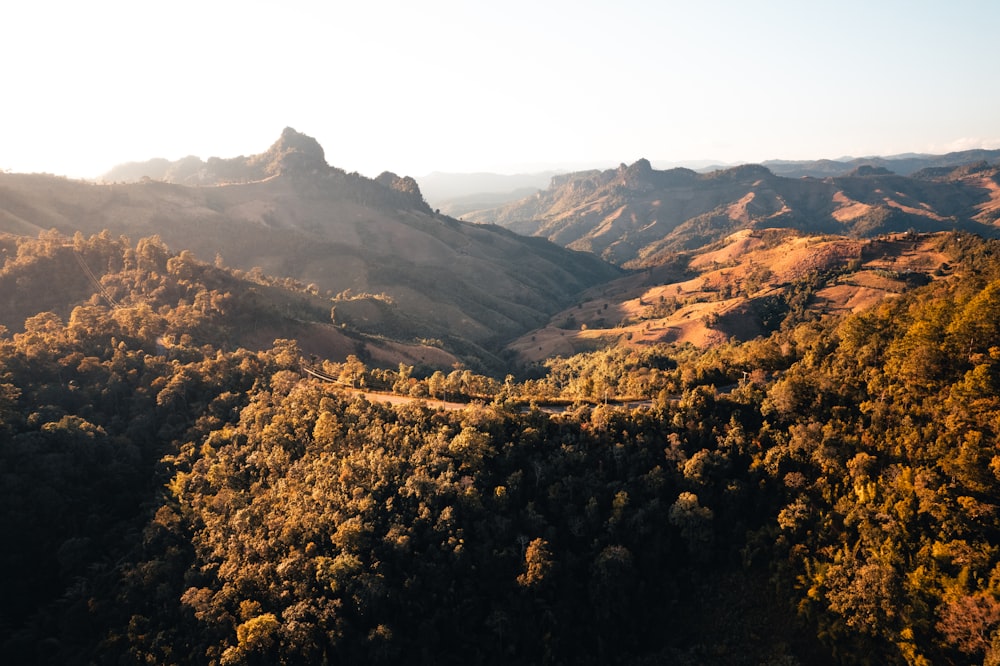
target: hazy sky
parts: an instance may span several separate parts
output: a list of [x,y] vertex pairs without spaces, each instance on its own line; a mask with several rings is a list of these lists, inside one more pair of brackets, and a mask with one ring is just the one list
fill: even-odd
[[385,170],[418,177],[433,171],[518,171],[631,162],[643,156],[654,161],[715,160],[733,162],[948,151],[973,147],[1000,147],[1000,2],[993,0],[884,1],[620,0],[379,1],[223,0],[147,2],[11,0],[0,7],[0,60],[4,64],[0,102],[0,168],[20,172],[42,171],[76,177],[94,177],[120,162],[189,155],[230,157],[263,152],[288,125],[319,140],[331,165],[373,176]]

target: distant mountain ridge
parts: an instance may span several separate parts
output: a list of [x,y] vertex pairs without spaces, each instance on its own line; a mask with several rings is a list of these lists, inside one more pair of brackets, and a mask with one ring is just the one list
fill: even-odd
[[[305,171],[328,168],[322,147],[313,139],[287,128],[278,142],[263,154],[230,158],[211,157],[205,160],[193,155],[172,161],[161,158],[118,164],[97,179],[103,182],[138,182],[144,179],[187,185],[212,185],[250,182],[267,178],[283,171]],[[554,179],[568,174],[598,172],[606,169],[574,169],[570,168],[508,174],[485,172],[435,172],[407,180],[403,189],[420,189],[428,204],[447,215],[459,217],[498,207],[531,195],[552,185]],[[940,155],[909,153],[900,155],[818,160],[768,160],[760,163],[777,176],[823,178],[849,175],[861,167],[882,168],[899,175],[911,175],[924,170],[950,168],[977,162],[1000,163],[1000,150],[973,149]],[[707,160],[680,162],[655,160],[650,164],[660,170],[687,169],[700,173],[732,169],[740,165],[717,163]]]
[[820,179],[779,176],[763,165],[744,165],[703,174],[684,168],[656,171],[648,160],[641,160],[604,171],[594,170],[554,176],[549,188],[525,199],[493,209],[471,212],[464,217],[473,221],[498,224],[521,234],[541,236],[570,248],[592,252],[616,264],[637,267],[655,265],[676,250],[692,250],[742,229],[787,228],[800,231],[861,237],[912,229],[918,231],[964,230],[987,236],[997,235],[1000,215],[1000,168],[981,162],[955,167],[925,167],[907,178],[877,165],[861,164],[845,175]]
[[882,167],[896,174],[907,176],[922,170],[932,168],[951,168],[977,162],[1000,163],[1000,150],[980,149],[953,152],[942,155],[920,154],[907,154],[883,157],[877,156],[836,160],[807,160],[803,161],[783,160],[769,160],[761,163],[777,175],[791,177],[801,177],[806,176],[819,178],[846,175],[863,166]]

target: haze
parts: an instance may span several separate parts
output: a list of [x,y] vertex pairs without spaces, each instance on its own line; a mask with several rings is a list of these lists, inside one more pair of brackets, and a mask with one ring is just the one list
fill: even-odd
[[1000,147],[1000,63],[994,51],[1000,4],[988,1],[799,3],[585,1],[483,3],[434,0],[426,2],[181,2],[20,2],[0,9],[0,56],[4,63],[4,102],[0,125],[0,169],[93,178],[121,162],[191,155],[229,157],[263,151],[286,125],[318,138],[331,165],[372,176],[385,170],[417,176],[436,171],[504,173],[631,162],[640,157],[663,161],[755,162],[770,159],[811,159]]

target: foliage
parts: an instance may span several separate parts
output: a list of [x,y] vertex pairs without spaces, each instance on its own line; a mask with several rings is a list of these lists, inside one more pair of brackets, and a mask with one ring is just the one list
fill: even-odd
[[[960,664],[1000,662],[1000,408],[1000,247],[958,235],[943,245],[954,274],[850,317],[791,322],[764,338],[705,351],[681,347],[611,350],[551,361],[530,380],[488,378],[459,367],[420,374],[411,366],[372,368],[356,356],[313,364],[335,383],[304,374],[300,349],[291,339],[254,352],[228,343],[236,293],[226,288],[228,277],[146,238],[133,249],[121,238],[74,239],[72,249],[53,238],[23,244],[5,266],[0,280],[40,280],[31,269],[41,256],[80,251],[89,266],[108,266],[92,299],[53,311],[38,311],[0,331],[0,524],[12,545],[0,553],[5,594],[0,605],[3,652],[13,663],[398,663],[800,663]],[[390,388],[415,399],[395,405],[362,396],[360,388]],[[468,399],[462,409],[435,408],[427,399]]]

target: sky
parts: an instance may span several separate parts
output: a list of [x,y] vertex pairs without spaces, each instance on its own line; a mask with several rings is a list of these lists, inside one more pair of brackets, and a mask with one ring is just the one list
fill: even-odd
[[836,2],[741,0],[501,0],[325,0],[212,0],[156,2],[81,0],[9,0],[0,9],[0,170],[94,178],[120,163],[154,158],[231,157],[264,152],[287,125],[319,140],[330,165],[371,176],[387,171],[418,177],[435,171],[512,173],[630,163],[644,157],[656,163],[706,160],[733,163],[1000,148],[1000,3],[995,0],[843,0]]

